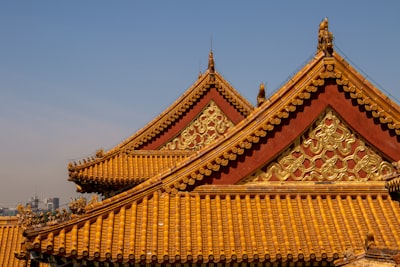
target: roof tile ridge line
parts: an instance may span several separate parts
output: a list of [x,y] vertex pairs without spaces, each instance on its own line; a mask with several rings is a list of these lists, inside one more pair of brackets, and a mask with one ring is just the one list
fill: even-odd
[[128,153],[128,155],[134,156],[137,155],[190,155],[194,153],[193,151],[185,150],[133,150]]
[[[400,105],[394,101],[390,99],[390,97],[383,92],[358,71],[353,67],[342,57],[337,53],[333,53],[339,68],[339,70],[346,69],[346,68],[351,71],[351,75],[348,75],[348,72],[342,74],[350,81],[350,76],[354,76],[357,80],[357,82],[361,83],[365,83],[370,90],[369,91],[375,95],[371,96],[366,96],[378,105],[383,106],[378,103],[381,103],[385,105],[382,109],[387,112],[388,109],[389,113],[396,117],[399,122],[400,118]],[[358,88],[361,93],[365,92],[363,91],[364,87],[362,88]],[[381,101],[376,101],[379,99]],[[358,87],[360,86],[354,85]]]
[[[206,78],[210,75],[207,71],[206,73],[196,80],[196,82],[191,86],[180,96],[170,105],[163,111],[143,127],[135,133],[123,141],[113,148],[105,153],[111,153],[115,151],[120,149],[136,139],[141,139],[145,138],[147,132],[154,130],[155,125],[161,125],[160,120],[166,121],[169,114],[171,118],[176,114],[179,109],[180,105],[185,99],[189,97],[193,97],[194,92],[200,91],[200,93],[203,93],[202,90],[210,81]],[[189,102],[190,99],[186,100]]]
[[[270,194],[279,193],[289,193],[297,194],[301,193],[308,194],[325,194],[346,195],[350,193],[359,194],[380,195],[384,194],[389,197],[388,193],[384,186],[385,182],[383,181],[371,181],[367,182],[353,181],[342,182],[324,183],[318,183],[317,181],[301,182],[286,182],[284,183],[277,181],[275,182],[261,183],[230,185],[204,185],[196,188],[192,193],[207,194],[213,193],[224,194],[237,194],[244,193],[248,194],[259,193],[266,193]],[[321,191],[314,191],[316,187]]]
[[[288,90],[294,86],[292,85],[294,85],[299,82],[306,72],[306,71],[315,68],[319,63],[323,68],[323,61],[324,57],[325,57],[323,52],[321,52],[312,57],[305,65],[277,90],[267,99],[266,99],[265,103],[276,101],[282,97],[282,95],[286,94]],[[310,76],[310,79],[317,77],[321,72],[321,68],[317,68],[314,73],[313,77],[311,78]],[[298,85],[297,85],[297,87],[302,87]],[[291,94],[294,95],[295,93]],[[306,75],[309,76],[311,75]]]
[[[253,140],[248,141],[249,137],[253,135],[259,129],[263,127],[256,127],[260,120],[259,115],[264,117],[265,123],[270,124],[273,117],[279,117],[278,113],[286,107],[295,98],[299,98],[299,94],[295,92],[286,96],[287,101],[283,103],[280,98],[276,98],[274,102],[275,104],[271,103],[258,108],[246,118],[233,128],[222,138],[198,151],[200,155],[211,153],[206,163],[194,161],[196,163],[196,167],[188,168],[187,163],[190,165],[191,160],[195,155],[190,156],[190,159],[186,159],[180,162],[180,165],[184,166],[186,170],[179,174],[181,180],[175,179],[170,179],[173,181],[167,181],[164,183],[165,177],[160,179],[162,179],[165,186],[179,183],[186,177],[193,174],[196,175],[196,172],[207,164],[216,161],[222,154],[227,153],[236,148],[242,148],[256,139],[258,137],[249,138]],[[322,61],[323,57],[319,57],[309,63],[312,63],[311,67],[317,67],[317,71],[311,76],[307,76],[306,82],[303,82],[301,86],[301,91],[308,91],[307,85],[313,82],[314,78],[319,77],[322,72],[324,72],[324,62]],[[290,85],[286,84],[286,91],[304,77],[304,73],[300,70],[301,76],[295,74],[297,81]],[[252,129],[249,134],[247,131],[242,131],[242,127],[248,127]],[[217,146],[222,146],[220,145],[225,142],[224,149],[213,149]],[[273,112],[270,111],[266,112],[267,107],[275,106]],[[231,139],[238,131],[239,132],[233,142]],[[182,166],[177,165],[175,171]],[[255,120],[257,124],[254,126]],[[321,63],[319,67],[317,64]],[[229,143],[232,145],[225,145]],[[192,169],[196,169],[193,172]]]
[[98,212],[102,213],[102,209],[106,208],[114,210],[115,209],[123,206],[128,205],[133,202],[141,199],[146,196],[149,196],[162,189],[162,184],[160,179],[156,180],[150,181],[152,182],[146,181],[133,188],[128,190],[109,198],[104,200],[87,208],[85,216],[86,215]]
[[[219,72],[215,72],[215,73],[222,84],[230,89],[230,92],[225,90],[223,89],[225,88],[220,88],[229,94],[235,96],[235,98],[240,100],[240,103],[239,103],[241,106],[249,111],[249,114],[255,108],[248,99],[247,99],[242,95],[240,94],[238,90],[229,83]],[[226,99],[230,102],[231,102],[230,99]]]
[[[307,85],[311,84],[314,79],[319,77],[319,76],[323,71],[324,64],[323,63],[323,57],[316,56],[307,64],[296,74],[287,82],[281,87],[263,103],[262,106],[256,108],[254,112],[252,112],[251,116],[258,116],[256,112],[262,113],[268,109],[270,113],[274,114],[278,112],[280,107],[276,107],[278,102],[283,102],[282,97],[284,97],[288,100],[292,100],[298,96],[298,92],[294,90],[291,90],[294,85],[297,88],[301,87],[304,92]],[[315,70],[312,75],[308,74],[306,79],[299,86],[298,83],[304,78],[305,70],[313,69],[312,68],[316,69]],[[289,101],[288,102],[284,104],[289,104]]]
[[[125,139],[115,146],[107,151],[106,151],[104,156],[99,158],[100,160],[106,156],[121,152],[120,149],[142,134],[149,130],[153,125],[163,117],[164,117],[171,111],[188,95],[197,88],[199,88],[203,83],[206,84],[209,82],[206,78],[209,75],[206,73],[199,78],[198,78],[194,84],[186,90],[183,94],[161,113],[154,118],[143,127],[133,134]],[[70,162],[71,165],[74,165],[76,162],[89,159],[91,157],[83,157],[82,159],[78,159]],[[90,162],[97,162],[97,158],[89,161]],[[83,163],[79,165],[84,165]]]
[[137,156],[141,155],[144,156],[149,155],[147,156],[160,155],[174,155],[172,156],[181,155],[186,155],[188,156],[194,153],[193,151],[181,150],[132,150],[128,152],[120,150],[109,154],[110,155],[105,155],[102,157],[96,158],[91,161],[89,161],[80,165],[73,166],[73,165],[69,166],[68,169],[70,171],[78,171],[89,167],[105,161],[106,160],[114,158],[121,155],[121,154],[125,153],[129,156]]
[[[379,119],[379,123],[387,126],[389,131],[393,131],[398,136],[400,136],[400,113],[399,106],[388,98],[387,96],[371,83],[355,69],[350,66],[346,61],[340,61],[342,58],[337,55],[336,65],[339,70],[344,69],[344,74],[340,72],[335,72],[341,76],[337,80],[338,84],[343,86],[344,92],[349,94],[350,98],[356,100],[359,106],[363,106],[366,112],[371,112],[371,114],[375,119]],[[341,62],[345,62],[349,65],[342,65]],[[365,87],[361,86],[364,82],[367,86]],[[352,84],[355,79],[357,84]],[[347,68],[349,71],[345,72]]]
[[[105,159],[108,159],[120,153],[120,149],[156,124],[164,116],[168,115],[169,111],[173,111],[174,108],[178,107],[181,102],[189,95],[194,93],[195,89],[203,89],[204,85],[212,83],[209,79],[205,78],[210,74],[208,71],[203,75],[180,97],[172,104],[165,110],[132,136],[126,139],[113,148],[106,152],[104,156],[99,158],[90,159],[90,157],[83,158],[83,160],[88,160],[88,162],[75,166],[74,165],[78,160],[73,161],[74,163],[71,162],[71,167],[68,169],[74,170],[81,169],[92,165],[102,161]],[[242,108],[246,110],[250,113],[254,108],[250,102],[242,96],[241,96],[239,92],[224,79],[221,74],[215,71],[214,75],[215,75],[221,80],[223,85],[229,88],[235,97],[240,100],[240,104]],[[223,96],[227,101],[232,103],[231,99]],[[226,92],[231,95],[229,91],[223,90]]]
[[124,206],[129,205],[134,202],[142,199],[146,196],[149,196],[160,190],[161,183],[153,183],[151,191],[148,187],[139,188],[136,192],[132,192],[131,194],[127,194],[124,192],[112,197],[95,204],[91,207],[87,207],[88,209],[85,214],[80,215],[70,220],[64,221],[60,223],[54,225],[48,226],[41,228],[27,228],[24,232],[30,237],[36,236],[40,234],[42,239],[52,232],[71,227],[75,225],[79,225],[88,220],[93,220],[100,216],[105,216],[111,212]]

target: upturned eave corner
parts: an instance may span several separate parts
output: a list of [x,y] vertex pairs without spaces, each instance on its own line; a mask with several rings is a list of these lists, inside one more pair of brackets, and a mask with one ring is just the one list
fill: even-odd
[[394,201],[400,202],[400,160],[396,161],[391,164],[394,166],[395,170],[394,172],[384,177],[385,185],[385,187],[391,197]]

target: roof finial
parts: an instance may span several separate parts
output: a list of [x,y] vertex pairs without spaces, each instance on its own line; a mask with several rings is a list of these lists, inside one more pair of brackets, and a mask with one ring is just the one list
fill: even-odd
[[317,52],[323,51],[324,52],[326,57],[331,57],[333,52],[333,35],[330,31],[329,33],[328,24],[328,18],[326,18],[320,23],[319,27],[318,40],[318,47]]
[[257,96],[257,105],[258,107],[262,105],[261,104],[265,102],[266,98],[265,97],[265,87],[264,83],[261,83],[259,88],[259,92]]
[[208,69],[210,73],[214,73],[215,71],[214,59],[212,50],[211,49],[209,56],[208,65]]
[[213,55],[212,44],[212,35],[211,33],[210,40],[210,50],[208,63],[208,67],[209,73],[214,73],[215,71],[214,59]]
[[203,75],[201,71],[201,64],[199,61],[199,71],[198,78],[199,80],[202,76]]

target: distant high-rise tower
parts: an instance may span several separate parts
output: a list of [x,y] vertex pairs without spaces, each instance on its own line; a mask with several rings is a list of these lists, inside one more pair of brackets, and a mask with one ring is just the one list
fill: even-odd
[[51,198],[47,199],[46,204],[47,211],[48,210],[54,212],[55,212],[55,210],[59,208],[59,198],[55,197],[53,198]]

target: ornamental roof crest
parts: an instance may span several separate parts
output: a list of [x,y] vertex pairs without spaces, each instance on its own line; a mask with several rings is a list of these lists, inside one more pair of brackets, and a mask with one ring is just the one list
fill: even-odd
[[321,51],[323,51],[324,52],[326,57],[331,57],[333,52],[333,36],[332,32],[329,31],[328,24],[328,18],[325,18],[320,24],[319,26],[318,41],[317,53]]

